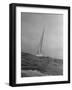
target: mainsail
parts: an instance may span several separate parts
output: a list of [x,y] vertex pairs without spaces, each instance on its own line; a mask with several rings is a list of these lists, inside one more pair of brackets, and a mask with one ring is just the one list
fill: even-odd
[[42,34],[39,45],[36,56],[43,56],[42,48],[44,36],[45,29],[44,28]]

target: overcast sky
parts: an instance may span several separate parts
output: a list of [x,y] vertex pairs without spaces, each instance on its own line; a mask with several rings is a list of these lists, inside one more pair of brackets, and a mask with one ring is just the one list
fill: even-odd
[[36,54],[39,46],[39,44],[43,30],[44,28],[45,30],[43,42],[42,50],[44,55],[46,56],[55,57],[53,58],[58,58],[62,59],[63,57],[63,15],[55,14],[46,14],[32,13],[28,13],[22,12],[21,15],[21,33],[22,31],[21,40],[21,46],[22,52],[27,52],[32,54]]

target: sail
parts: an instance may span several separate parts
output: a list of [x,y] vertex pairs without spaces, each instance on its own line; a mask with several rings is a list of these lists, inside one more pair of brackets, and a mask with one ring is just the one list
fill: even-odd
[[38,50],[37,51],[37,56],[43,56],[42,49],[43,42],[45,29],[43,29],[43,30],[40,41]]

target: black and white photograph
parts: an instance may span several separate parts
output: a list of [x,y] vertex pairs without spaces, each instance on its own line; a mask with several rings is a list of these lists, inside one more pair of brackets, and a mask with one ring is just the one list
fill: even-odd
[[10,86],[21,86],[38,85],[53,84],[70,83],[70,7],[66,6],[61,6],[43,5],[25,4],[10,4],[10,63],[9,78]]
[[24,77],[42,76],[59,75],[63,75],[63,15],[61,14],[47,14],[39,13],[41,14],[37,13],[26,13],[22,12],[21,15],[21,76]]

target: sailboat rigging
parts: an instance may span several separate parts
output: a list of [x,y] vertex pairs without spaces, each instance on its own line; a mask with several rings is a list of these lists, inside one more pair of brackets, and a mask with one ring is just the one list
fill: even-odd
[[39,47],[37,51],[36,57],[37,56],[43,56],[42,45],[43,47],[43,41],[44,37],[45,29],[43,29],[42,35],[40,40]]

